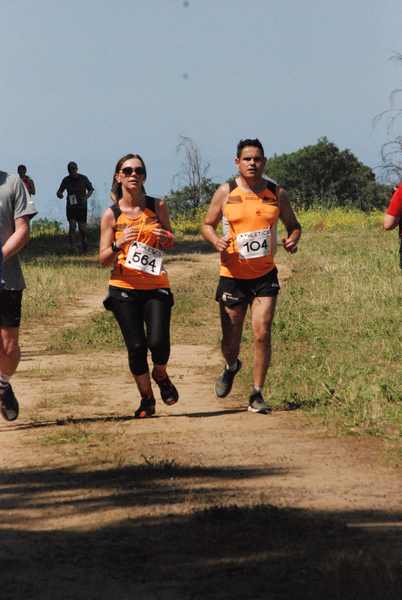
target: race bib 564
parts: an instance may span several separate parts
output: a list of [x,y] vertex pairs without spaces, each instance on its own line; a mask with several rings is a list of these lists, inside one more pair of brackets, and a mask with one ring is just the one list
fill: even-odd
[[134,241],[129,248],[125,262],[125,267],[132,269],[141,271],[151,275],[159,275],[162,267],[162,253],[160,250],[146,244],[136,241]]

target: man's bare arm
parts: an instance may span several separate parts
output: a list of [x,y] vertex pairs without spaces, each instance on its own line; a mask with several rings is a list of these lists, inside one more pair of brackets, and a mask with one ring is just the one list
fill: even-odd
[[2,248],[3,256],[5,261],[12,256],[16,254],[28,243],[29,239],[29,216],[23,217],[15,218],[15,231],[8,239],[5,243]]
[[229,187],[227,183],[224,183],[218,188],[212,198],[208,211],[201,228],[201,232],[204,238],[212,244],[218,252],[222,252],[227,249],[229,242],[225,237],[219,237],[216,232],[217,227],[222,218],[224,202],[225,202],[229,191]]
[[385,230],[391,230],[395,228],[399,225],[400,219],[401,218],[385,213],[384,215],[384,219],[383,226]]
[[286,228],[288,236],[282,240],[285,250],[291,253],[297,252],[297,244],[301,235],[301,226],[297,219],[289,200],[288,194],[285,189],[280,188],[279,192],[280,218]]

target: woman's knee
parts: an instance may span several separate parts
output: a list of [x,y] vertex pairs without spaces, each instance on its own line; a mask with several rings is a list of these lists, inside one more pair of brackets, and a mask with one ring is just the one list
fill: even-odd
[[135,375],[140,375],[145,373],[149,370],[147,362],[147,349],[146,345],[140,344],[132,344],[128,349],[128,355],[129,365],[131,372]]
[[149,347],[151,354],[153,363],[158,364],[166,364],[168,361],[170,353],[170,344],[169,340],[149,340]]

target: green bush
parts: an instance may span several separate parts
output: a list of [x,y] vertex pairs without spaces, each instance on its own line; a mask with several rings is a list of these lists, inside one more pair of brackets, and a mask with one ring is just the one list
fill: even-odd
[[315,206],[328,207],[340,206],[348,208],[355,207],[365,211],[375,208],[384,208],[392,190],[388,187],[377,183],[373,172],[370,168],[359,161],[349,149],[341,150],[324,136],[314,145],[307,146],[289,154],[275,155],[267,160],[266,171],[267,175],[289,190],[295,206],[308,209]]

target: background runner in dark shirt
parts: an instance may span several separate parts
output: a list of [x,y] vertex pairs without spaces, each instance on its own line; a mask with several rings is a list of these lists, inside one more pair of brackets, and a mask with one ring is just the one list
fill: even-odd
[[77,223],[81,240],[81,248],[82,252],[87,252],[87,201],[94,191],[92,184],[85,175],[78,173],[78,166],[74,161],[67,164],[69,175],[64,177],[57,192],[57,197],[62,198],[65,191],[67,192],[66,217],[69,223],[69,238],[71,250],[74,250]]
[[35,195],[36,191],[34,182],[32,178],[27,175],[27,167],[22,164],[17,167],[17,171],[19,175],[31,196]]

